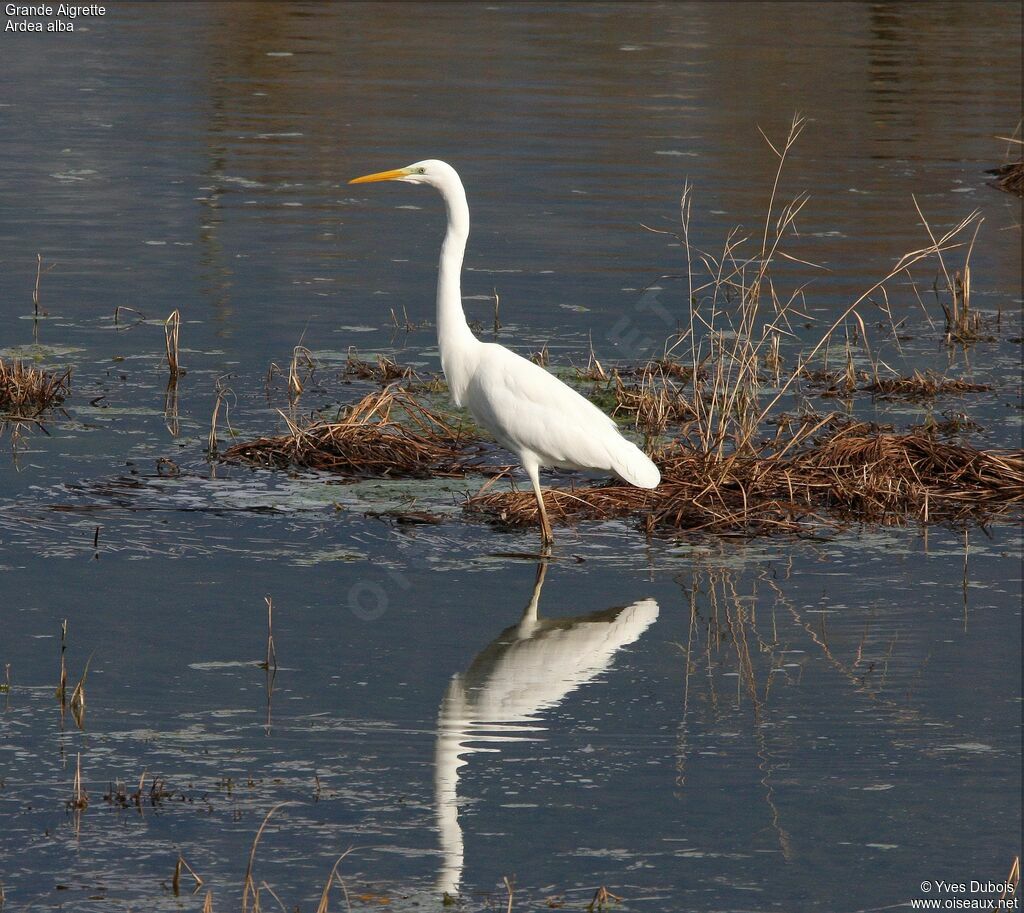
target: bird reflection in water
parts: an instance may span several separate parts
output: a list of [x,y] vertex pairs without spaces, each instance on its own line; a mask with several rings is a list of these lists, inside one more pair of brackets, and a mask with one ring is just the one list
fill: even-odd
[[480,652],[466,671],[454,675],[439,709],[435,764],[435,804],[443,858],[438,890],[456,896],[462,876],[464,852],[463,835],[458,815],[458,782],[460,768],[467,763],[467,754],[499,751],[500,743],[514,741],[529,733],[543,731],[538,715],[608,669],[618,649],[637,640],[658,617],[659,607],[653,599],[583,615],[553,619],[539,618],[538,607],[547,565],[539,564],[532,596],[519,622],[505,630]]

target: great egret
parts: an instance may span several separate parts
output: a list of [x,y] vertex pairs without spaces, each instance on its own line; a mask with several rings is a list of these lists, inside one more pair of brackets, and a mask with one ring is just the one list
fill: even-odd
[[439,160],[426,160],[401,168],[355,178],[349,184],[390,181],[430,185],[440,192],[446,204],[448,225],[440,256],[436,308],[437,333],[443,371],[456,406],[466,406],[477,422],[491,433],[501,446],[516,454],[529,477],[538,502],[543,550],[549,550],[553,539],[538,475],[541,466],[608,471],[635,486],[652,490],[660,483],[660,472],[654,463],[637,447],[621,435],[612,419],[581,395],[536,364],[497,344],[480,342],[467,325],[461,299],[461,269],[470,226],[469,211],[463,184],[454,168]]
[[452,895],[458,894],[464,863],[463,831],[459,821],[458,787],[461,769],[476,752],[498,752],[503,744],[526,738],[536,738],[546,727],[540,715],[609,669],[618,650],[637,640],[659,617],[658,603],[650,597],[627,606],[572,617],[540,618],[538,606],[547,565],[540,563],[532,595],[519,622],[505,630],[479,653],[466,671],[453,676],[439,710],[435,754],[435,795],[437,819],[443,857],[438,888]]

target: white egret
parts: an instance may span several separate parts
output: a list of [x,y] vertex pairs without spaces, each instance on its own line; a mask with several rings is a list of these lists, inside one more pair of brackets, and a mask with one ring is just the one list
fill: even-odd
[[502,346],[477,340],[467,324],[461,300],[461,269],[470,226],[469,211],[463,184],[454,168],[439,160],[426,160],[401,168],[358,177],[349,184],[389,181],[431,185],[441,193],[447,207],[447,229],[440,255],[436,308],[436,326],[442,366],[455,405],[467,407],[477,422],[518,458],[529,477],[538,502],[543,549],[548,550],[553,540],[539,479],[539,468],[546,467],[609,471],[634,486],[653,489],[660,483],[660,472],[654,463],[636,446],[620,434],[613,420],[580,394],[537,365]]

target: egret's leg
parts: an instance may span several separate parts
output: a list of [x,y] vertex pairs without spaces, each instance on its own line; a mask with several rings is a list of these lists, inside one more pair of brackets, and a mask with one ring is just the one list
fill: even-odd
[[524,467],[529,475],[539,508],[542,544],[542,551],[549,551],[554,540],[551,526],[546,511],[539,479],[539,466],[535,463],[524,463]]

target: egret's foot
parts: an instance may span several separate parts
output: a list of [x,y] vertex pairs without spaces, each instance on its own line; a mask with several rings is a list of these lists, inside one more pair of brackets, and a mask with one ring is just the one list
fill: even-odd
[[554,542],[553,532],[545,513],[541,515],[541,552],[546,555],[550,555]]

